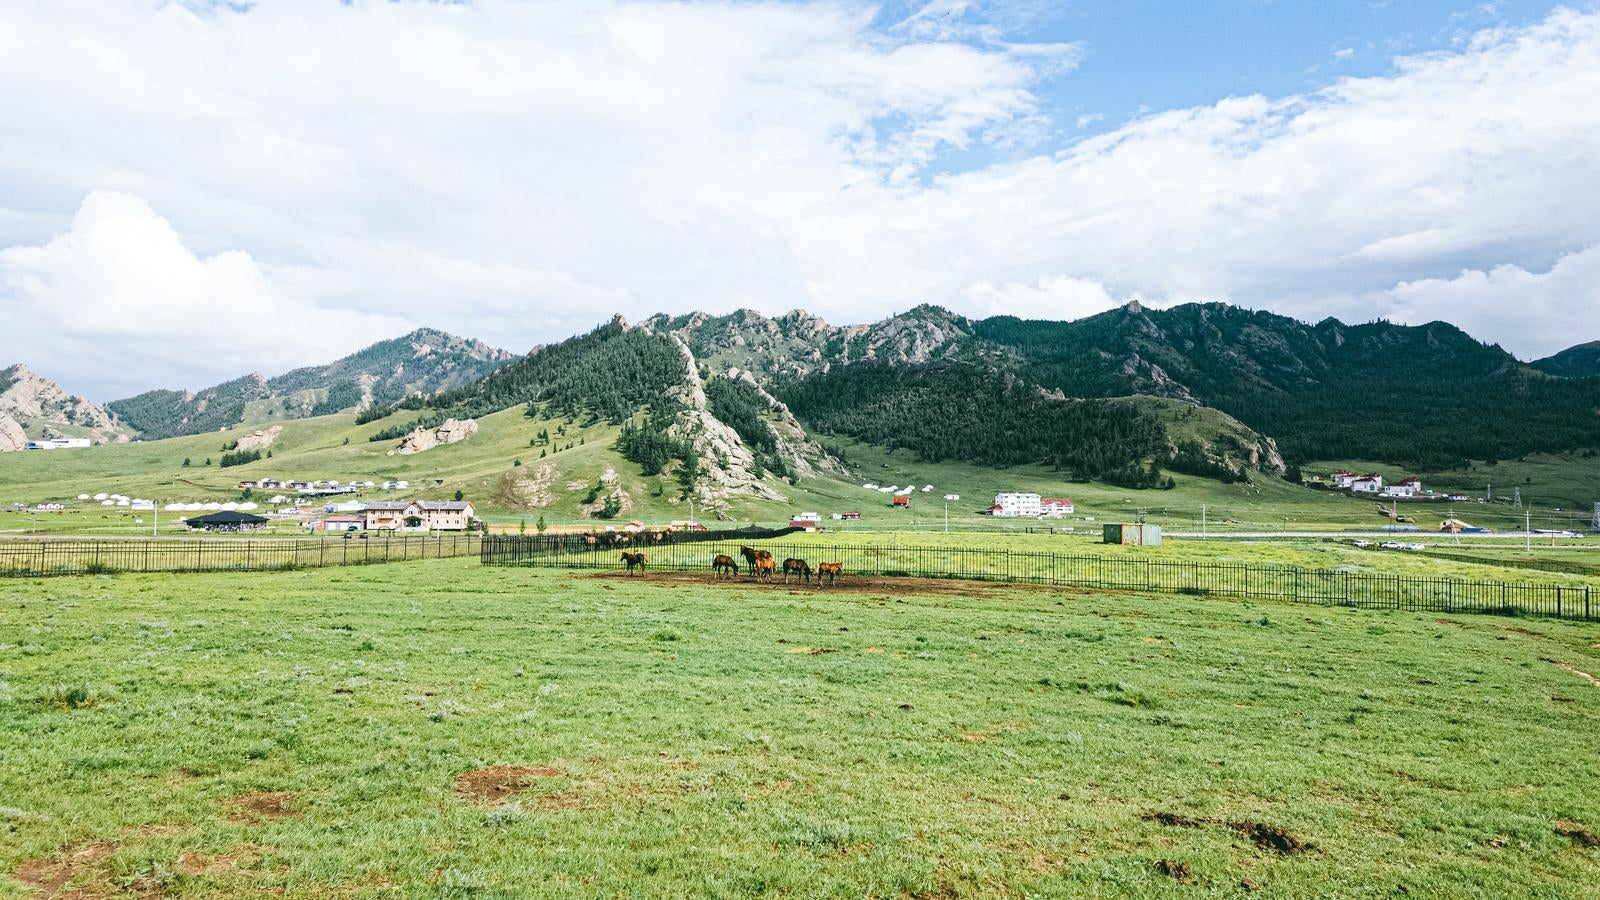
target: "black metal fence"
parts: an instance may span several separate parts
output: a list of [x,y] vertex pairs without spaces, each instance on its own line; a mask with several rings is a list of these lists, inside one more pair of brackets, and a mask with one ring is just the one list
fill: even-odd
[[[1101,557],[1030,551],[917,547],[832,545],[804,542],[763,542],[750,544],[771,553],[779,562],[790,557],[807,560],[813,569],[821,562],[842,564],[841,581],[863,576],[974,580],[1190,595],[1218,595],[1276,599],[1328,605],[1454,613],[1475,612],[1508,615],[1541,615],[1588,621],[1600,620],[1600,597],[1589,585],[1552,582],[1514,582],[1409,576],[1276,565],[1180,561],[1130,557]],[[621,550],[645,551],[647,570],[710,573],[716,555],[732,556],[744,577],[750,577],[736,541],[717,540],[630,547],[575,546],[564,538],[490,536],[483,538],[481,560],[485,565],[534,566],[585,569],[621,569]]]
[[127,572],[190,572],[292,569],[306,567],[355,565],[481,555],[481,537],[473,532],[447,534],[383,536],[371,532],[367,538],[141,538],[69,538],[40,540],[0,539],[0,578]]

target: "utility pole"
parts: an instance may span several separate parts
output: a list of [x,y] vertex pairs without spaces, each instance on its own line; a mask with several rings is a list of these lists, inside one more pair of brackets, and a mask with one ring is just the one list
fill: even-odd
[[1525,510],[1525,548],[1531,551],[1531,508]]
[[1596,502],[1594,505],[1594,510],[1593,517],[1590,524],[1590,527],[1600,532],[1600,502]]
[[1201,522],[1202,540],[1206,539],[1207,535],[1207,506],[1202,503],[1202,515]]
[[153,517],[152,532],[152,537],[158,536],[160,501],[155,499],[152,508]]

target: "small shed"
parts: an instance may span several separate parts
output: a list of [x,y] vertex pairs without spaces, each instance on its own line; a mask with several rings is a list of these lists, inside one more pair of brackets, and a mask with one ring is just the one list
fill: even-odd
[[1142,523],[1108,523],[1103,525],[1103,543],[1108,544],[1159,546],[1162,541],[1161,527],[1157,525]]
[[906,495],[896,495],[892,500],[892,506],[895,508],[908,508],[910,504],[910,497]]
[[263,529],[269,522],[266,518],[252,514],[235,511],[220,511],[211,514],[191,517],[185,520],[186,527],[191,530],[231,532]]

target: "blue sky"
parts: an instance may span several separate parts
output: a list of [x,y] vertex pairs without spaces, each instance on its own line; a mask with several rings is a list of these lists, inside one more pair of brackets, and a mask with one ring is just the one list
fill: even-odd
[[1135,299],[1151,306],[1217,299],[1307,319],[1449,321],[1530,359],[1600,335],[1600,221],[1591,202],[1600,172],[1600,22],[1595,4],[1271,1],[1051,3],[1034,0],[723,0],[719,2],[470,0],[275,0],[254,5],[137,0],[0,4],[0,84],[29,86],[0,96],[0,362],[21,361],[98,400],[317,363],[424,324],[520,350],[582,331],[616,313],[805,309],[837,323],[866,322],[927,301],[973,316],[1083,317]]
[[[1081,44],[1082,51],[1076,68],[1041,82],[1035,90],[1053,121],[1052,143],[1108,131],[1146,112],[1203,105],[1228,96],[1256,94],[1278,97],[1315,91],[1340,78],[1382,75],[1391,71],[1396,57],[1457,48],[1479,29],[1536,22],[1561,4],[1540,0],[1465,3],[1434,0],[1118,0],[1114,2],[1034,2],[964,3],[954,0],[959,9],[933,19],[972,26],[990,26],[1006,39],[1022,42]],[[951,151],[942,154],[934,171],[964,171],[1003,157],[1038,151],[1038,146],[996,152],[979,144],[969,152]],[[879,25],[892,34],[896,25],[930,4],[900,0],[880,7]]]

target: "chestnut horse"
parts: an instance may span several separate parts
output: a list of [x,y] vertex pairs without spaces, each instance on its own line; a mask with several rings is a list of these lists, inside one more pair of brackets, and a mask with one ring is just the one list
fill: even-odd
[[816,568],[817,585],[821,586],[823,577],[827,576],[829,585],[833,584],[836,578],[842,571],[842,563],[836,562],[830,563],[819,563]]
[[647,554],[643,552],[630,552],[624,551],[621,555],[621,559],[626,565],[628,574],[633,574],[636,568],[643,574],[647,560]]

